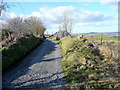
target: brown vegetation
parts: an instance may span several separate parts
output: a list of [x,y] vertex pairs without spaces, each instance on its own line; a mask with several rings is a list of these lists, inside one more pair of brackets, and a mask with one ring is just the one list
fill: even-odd
[[73,38],[68,37],[70,38],[65,38],[60,41],[60,45],[62,49],[63,59],[62,63],[63,67],[64,74],[69,84],[68,85],[68,86],[73,87],[91,88],[120,88],[120,79],[119,81],[120,75],[120,69],[119,71],[120,66],[120,62],[119,57],[117,52],[118,50],[118,43],[114,42],[103,42],[102,46],[98,40],[98,42],[94,40],[95,41],[88,40],[84,42],[84,40],[80,40]]

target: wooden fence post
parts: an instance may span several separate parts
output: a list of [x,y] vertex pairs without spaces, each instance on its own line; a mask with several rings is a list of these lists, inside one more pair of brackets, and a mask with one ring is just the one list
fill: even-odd
[[102,46],[103,36],[103,32],[101,35],[101,44]]

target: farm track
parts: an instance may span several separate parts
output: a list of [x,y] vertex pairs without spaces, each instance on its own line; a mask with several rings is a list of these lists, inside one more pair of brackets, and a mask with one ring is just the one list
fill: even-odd
[[27,56],[22,61],[17,67],[12,69],[13,70],[9,70],[3,74],[3,88],[60,88],[64,87],[65,83],[65,81],[63,81],[63,74],[61,68],[61,55],[59,45],[55,44],[57,43],[48,39],[45,40],[45,41],[32,52]]

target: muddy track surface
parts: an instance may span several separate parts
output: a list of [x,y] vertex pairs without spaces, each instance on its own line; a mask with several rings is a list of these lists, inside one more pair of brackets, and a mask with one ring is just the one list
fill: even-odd
[[22,61],[19,65],[11,70],[9,70],[3,74],[3,88],[60,88],[64,87],[65,83],[65,81],[63,81],[63,74],[61,68],[61,58],[60,49],[57,43],[48,39],[45,40],[45,41],[32,52],[27,56]]

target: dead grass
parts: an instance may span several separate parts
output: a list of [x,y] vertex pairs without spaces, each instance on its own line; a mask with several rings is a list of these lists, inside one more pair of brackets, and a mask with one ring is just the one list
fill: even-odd
[[[119,71],[120,65],[120,61],[118,53],[118,46],[119,46],[118,42],[114,41],[104,41],[102,45],[101,46],[100,41],[94,40],[88,40],[86,43],[76,39],[74,38],[66,37],[61,40],[60,41],[60,45],[62,48],[63,54],[63,58],[62,62],[64,74],[67,78],[65,79],[70,83],[70,87],[74,87],[81,86],[85,88],[120,88],[119,84],[120,82],[119,77],[120,79],[120,69]],[[95,46],[91,47],[92,43]]]

